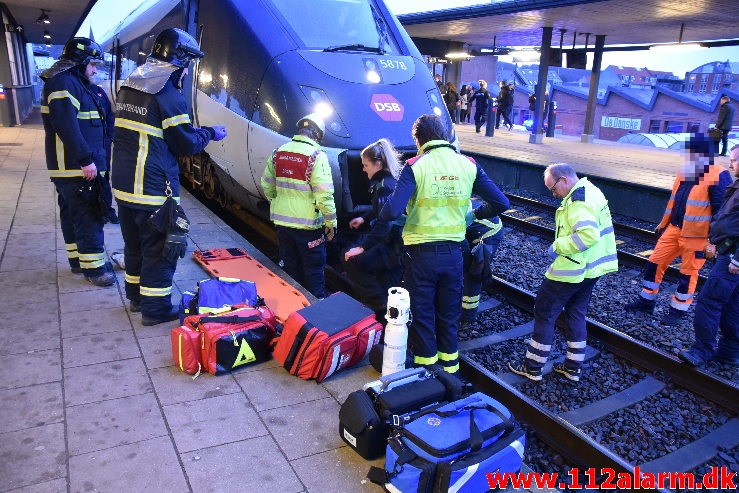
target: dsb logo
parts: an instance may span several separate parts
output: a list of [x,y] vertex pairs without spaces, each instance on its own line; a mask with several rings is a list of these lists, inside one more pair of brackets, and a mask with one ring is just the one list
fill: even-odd
[[370,108],[381,118],[386,121],[400,121],[403,119],[404,111],[404,106],[391,95],[387,94],[377,94],[372,97],[370,104]]

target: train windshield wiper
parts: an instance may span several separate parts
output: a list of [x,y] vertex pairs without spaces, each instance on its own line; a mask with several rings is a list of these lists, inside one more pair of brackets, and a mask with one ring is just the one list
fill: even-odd
[[375,53],[384,54],[384,50],[378,47],[372,47],[361,44],[352,44],[348,45],[341,45],[329,47],[322,50],[325,52],[348,51],[360,51],[371,52]]

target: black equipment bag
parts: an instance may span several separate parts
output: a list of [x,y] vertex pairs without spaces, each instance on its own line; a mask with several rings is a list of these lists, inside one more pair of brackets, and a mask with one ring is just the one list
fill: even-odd
[[384,453],[388,434],[386,424],[379,416],[369,395],[364,390],[357,390],[350,394],[342,405],[339,412],[339,432],[342,439],[356,451],[359,455],[368,460],[376,459]]

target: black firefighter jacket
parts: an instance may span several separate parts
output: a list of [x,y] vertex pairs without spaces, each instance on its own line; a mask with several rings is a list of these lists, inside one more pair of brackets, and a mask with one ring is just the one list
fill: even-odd
[[77,68],[72,67],[46,79],[42,94],[41,111],[45,134],[45,146],[47,166],[52,181],[75,179],[83,179],[81,168],[94,162],[99,173],[107,170],[107,162],[104,144],[104,124],[101,118],[95,92],[96,86],[90,84]]
[[125,86],[121,87],[116,103],[115,138],[114,142],[112,183],[114,196],[118,202],[132,208],[154,210],[163,204],[166,198],[166,182],[169,180],[173,198],[179,202],[179,168],[177,156],[197,154],[205,148],[213,135],[207,128],[195,128],[191,123],[184,97],[169,79],[158,93],[150,94]]

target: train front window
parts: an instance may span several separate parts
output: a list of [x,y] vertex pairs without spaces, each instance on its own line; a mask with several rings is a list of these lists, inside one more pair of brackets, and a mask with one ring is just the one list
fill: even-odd
[[397,46],[389,33],[385,19],[368,0],[273,0],[273,3],[285,20],[307,48],[331,51],[365,51],[386,54],[398,54]]

